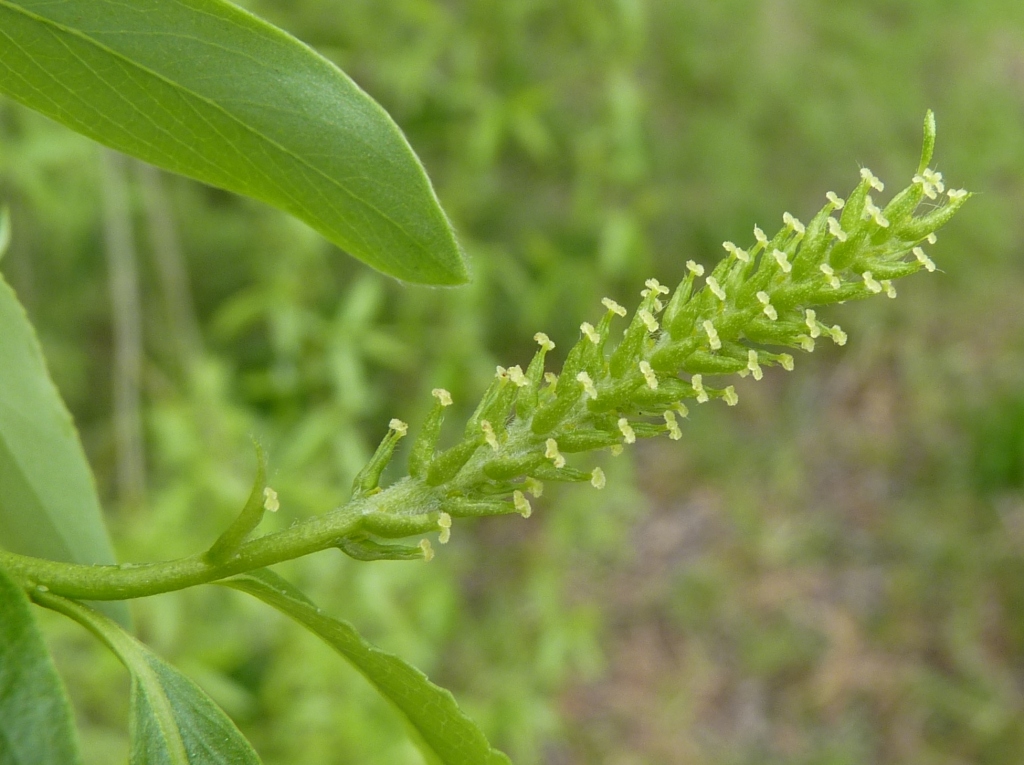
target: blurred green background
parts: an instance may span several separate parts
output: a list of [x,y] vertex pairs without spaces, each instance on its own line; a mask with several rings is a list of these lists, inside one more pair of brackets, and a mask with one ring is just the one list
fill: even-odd
[[[863,165],[900,189],[916,168],[922,116],[929,106],[939,115],[936,164],[952,184],[979,192],[932,249],[942,272],[901,282],[898,301],[879,299],[828,312],[851,334],[846,349],[824,348],[758,383],[741,380],[739,407],[700,406],[685,425],[683,442],[648,443],[604,463],[609,489],[550,487],[532,518],[460,523],[432,564],[355,563],[329,551],[281,568],[324,606],[446,684],[497,744],[521,764],[1019,763],[1024,753],[1024,123],[1024,5],[1014,0],[715,0],[344,0],[252,0],[246,4],[335,60],[390,111],[419,152],[472,260],[474,283],[458,291],[403,287],[366,269],[287,217],[256,203],[116,159],[86,140],[8,102],[0,102],[0,198],[12,206],[15,240],[1,267],[36,321],[54,376],[80,425],[122,560],[153,559],[194,552],[211,542],[244,501],[253,470],[250,434],[267,445],[283,510],[264,525],[276,528],[335,506],[393,415],[417,424],[436,385],[450,388],[465,412],[499,363],[526,363],[535,330],[545,330],[564,348],[607,294],[631,306],[645,277],[674,282],[688,258],[714,263],[724,238],[750,245],[752,224],[776,227],[785,209],[807,220],[828,189],[848,193]],[[133,603],[139,634],[222,703],[270,764],[420,763],[393,712],[324,645],[239,593],[203,588]],[[42,616],[72,694],[90,764],[106,765],[126,758],[126,678],[114,661],[77,627]]]

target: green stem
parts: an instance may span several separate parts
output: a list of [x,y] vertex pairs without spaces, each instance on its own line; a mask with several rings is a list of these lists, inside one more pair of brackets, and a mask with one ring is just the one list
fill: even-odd
[[147,596],[190,587],[310,554],[337,545],[340,540],[358,527],[365,512],[379,507],[387,491],[372,498],[376,502],[356,501],[324,515],[315,517],[282,531],[266,535],[244,544],[233,558],[221,563],[209,563],[202,553],[171,561],[128,565],[84,565],[46,560],[0,551],[0,566],[26,586],[44,586],[54,593],[67,597],[91,600],[120,600]]

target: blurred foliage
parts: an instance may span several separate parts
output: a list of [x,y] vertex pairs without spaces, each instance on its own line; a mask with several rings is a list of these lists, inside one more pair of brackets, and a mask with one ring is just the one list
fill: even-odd
[[[145,336],[144,407],[148,497],[141,506],[118,501],[111,410],[111,320],[103,246],[99,152],[85,140],[8,103],[0,104],[0,195],[12,208],[15,240],[2,265],[37,324],[56,378],[81,427],[123,559],[165,558],[207,546],[244,501],[252,474],[250,433],[266,445],[283,510],[266,524],[279,527],[336,504],[392,415],[418,422],[438,384],[466,403],[481,392],[496,363],[524,363],[540,328],[564,347],[605,294],[626,303],[648,275],[671,283],[687,258],[716,261],[722,239],[748,242],[752,224],[815,211],[825,190],[846,188],[860,163],[896,183],[915,169],[921,117],[932,106],[940,119],[937,165],[952,183],[980,192],[934,249],[942,273],[908,281],[898,301],[834,310],[851,343],[739,387],[741,406],[702,408],[690,417],[682,443],[655,443],[606,464],[608,490],[550,489],[530,522],[501,518],[461,526],[431,564],[357,564],[326,552],[283,568],[320,603],[447,685],[500,746],[521,763],[957,763],[1016,763],[1024,749],[1024,269],[1021,204],[1024,191],[1024,6],[1017,2],[690,0],[448,0],[254,0],[245,4],[332,57],[393,114],[421,155],[472,259],[475,283],[457,291],[403,287],[354,263],[299,224],[265,207],[175,177],[161,179],[191,286],[185,297],[168,286],[139,178],[132,178]],[[269,763],[418,763],[391,711],[328,648],[239,594],[208,588],[133,603],[140,635],[226,706]],[[125,750],[125,681],[113,661],[76,628],[46,617],[48,633],[73,693],[91,763],[117,762]]]

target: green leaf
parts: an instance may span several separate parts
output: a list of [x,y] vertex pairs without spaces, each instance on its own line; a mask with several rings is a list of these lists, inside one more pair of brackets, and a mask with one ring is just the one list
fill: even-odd
[[10,216],[9,209],[5,207],[0,212],[0,260],[5,255],[10,243]]
[[220,563],[227,560],[236,553],[246,539],[256,528],[264,517],[267,467],[267,456],[261,445],[254,441],[257,460],[257,470],[250,496],[238,517],[221,535],[206,553],[205,559],[213,563]]
[[131,678],[129,730],[130,734],[130,765],[260,765],[259,757],[231,720],[196,684],[169,665],[111,620],[80,603],[47,593],[34,593],[33,597],[38,603],[70,617],[91,631],[114,652],[129,671]]
[[[116,560],[104,523],[93,477],[72,419],[48,373],[38,341],[26,315],[12,289],[0,275],[0,544],[12,552],[48,559],[85,564],[113,564]],[[111,602],[104,610],[126,625],[129,620],[125,605]]]
[[450,692],[431,683],[425,674],[397,657],[373,646],[363,639],[350,624],[327,616],[292,585],[272,572],[264,569],[228,579],[218,583],[249,593],[287,615],[320,637],[349,661],[386,698],[393,703],[417,732],[429,755],[445,765],[509,765],[508,757],[491,746],[483,733],[461,710]]
[[468,280],[459,246],[418,159],[388,114],[334,65],[286,33],[222,0],[0,0],[0,91],[101,143],[165,168],[235,192],[250,195],[292,213],[356,257],[387,274],[413,283],[458,284]]
[[0,765],[74,765],[81,762],[69,704],[62,684],[30,611],[29,602],[23,590],[0,569]]

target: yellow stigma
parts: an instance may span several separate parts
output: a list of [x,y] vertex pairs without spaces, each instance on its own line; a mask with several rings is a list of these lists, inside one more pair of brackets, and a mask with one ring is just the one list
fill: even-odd
[[424,562],[428,562],[432,560],[434,556],[434,552],[428,539],[421,539],[418,545],[422,551]]
[[750,263],[750,256],[748,252],[740,248],[731,241],[727,241],[723,243],[723,248],[731,255],[735,257],[740,261],[744,263]]
[[537,332],[534,336],[534,340],[539,344],[543,351],[547,352],[554,349],[555,345],[545,333],[541,332]]
[[522,491],[516,490],[513,494],[513,504],[516,511],[524,518],[529,518],[532,513],[532,507],[529,501],[525,496]]
[[591,473],[591,477],[590,484],[596,489],[600,490],[605,488],[606,484],[606,477],[604,471],[599,467],[595,467]]
[[862,168],[860,172],[862,179],[863,179],[869,182],[870,187],[879,192],[884,191],[884,184],[867,168]]
[[726,299],[726,294],[715,277],[709,276],[706,281],[707,285],[710,290],[719,300],[724,302]]
[[615,301],[606,297],[600,302],[611,312],[621,317],[625,317],[627,314],[627,310]]
[[269,486],[264,488],[263,494],[264,498],[263,506],[266,511],[273,512],[277,512],[280,508],[280,503],[276,491]]
[[818,267],[826,277],[826,279],[833,289],[839,289],[841,285],[840,279],[836,276],[832,267],[828,263],[823,263]]
[[618,420],[618,427],[624,438],[625,444],[634,444],[636,440],[635,432],[629,423],[628,418],[623,417]]
[[830,217],[827,224],[829,229],[830,234],[840,242],[845,242],[848,238],[847,234],[842,229],[839,221]]
[[936,265],[924,251],[921,247],[915,247],[912,251],[915,257],[924,267],[929,272],[934,272],[936,269]]
[[530,380],[525,375],[519,365],[511,367],[507,370],[509,379],[518,387],[526,387],[530,385]]
[[480,420],[480,428],[484,434],[486,443],[491,447],[493,451],[499,451],[500,447],[494,430],[492,424],[487,420]]
[[598,396],[598,392],[591,378],[587,372],[583,371],[576,375],[576,379],[583,385],[585,393],[592,399],[596,399]]
[[646,381],[647,386],[652,390],[656,390],[658,387],[658,379],[649,362],[645,360],[639,361],[639,368]]
[[583,322],[580,327],[581,333],[585,335],[592,343],[597,344],[601,341],[600,335],[589,322]]
[[396,418],[392,418],[389,423],[389,429],[396,433],[399,439],[403,437],[408,433],[408,425],[404,422]]
[[442,388],[434,388],[431,392],[432,396],[436,398],[442,407],[447,407],[452,405],[453,401],[450,392]]
[[759,364],[759,360],[757,352],[752,349],[748,351],[748,357],[747,368],[751,373],[755,381],[761,380],[763,376],[763,371]]
[[653,333],[657,331],[659,327],[658,323],[651,312],[646,309],[640,309],[637,314],[649,332]]
[[680,440],[682,437],[682,433],[677,422],[676,417],[674,412],[667,410],[663,415],[668,433],[671,440]]
[[660,282],[656,279],[653,278],[646,280],[645,285],[649,290],[656,295],[661,294],[669,294],[670,290],[666,287],[660,284]]
[[696,399],[698,403],[705,403],[709,401],[709,396],[706,390],[704,389],[701,374],[695,374],[691,376],[691,384],[696,394]]
[[764,314],[772,321],[777,320],[778,316],[776,309],[770,304],[770,297],[766,291],[760,291],[756,293],[757,300],[762,303]]
[[809,330],[810,338],[816,338],[820,336],[820,328],[816,318],[816,312],[812,309],[807,309],[805,312],[805,323]]
[[882,286],[878,281],[874,279],[871,271],[865,271],[862,275],[863,282],[868,290],[876,295],[882,291]]
[[774,258],[783,272],[789,274],[792,270],[792,266],[788,260],[787,254],[779,249],[775,249],[772,253],[773,258]]
[[556,468],[564,468],[566,463],[564,456],[560,453],[557,442],[554,438],[548,438],[545,443],[546,448],[545,453],[545,457],[551,460]]
[[889,226],[888,220],[883,216],[880,208],[874,204],[870,195],[867,195],[863,215],[863,219],[873,219],[878,226],[885,228]]
[[709,346],[711,350],[719,350],[722,346],[721,341],[718,335],[716,328],[711,320],[704,320],[702,325],[709,338]]

